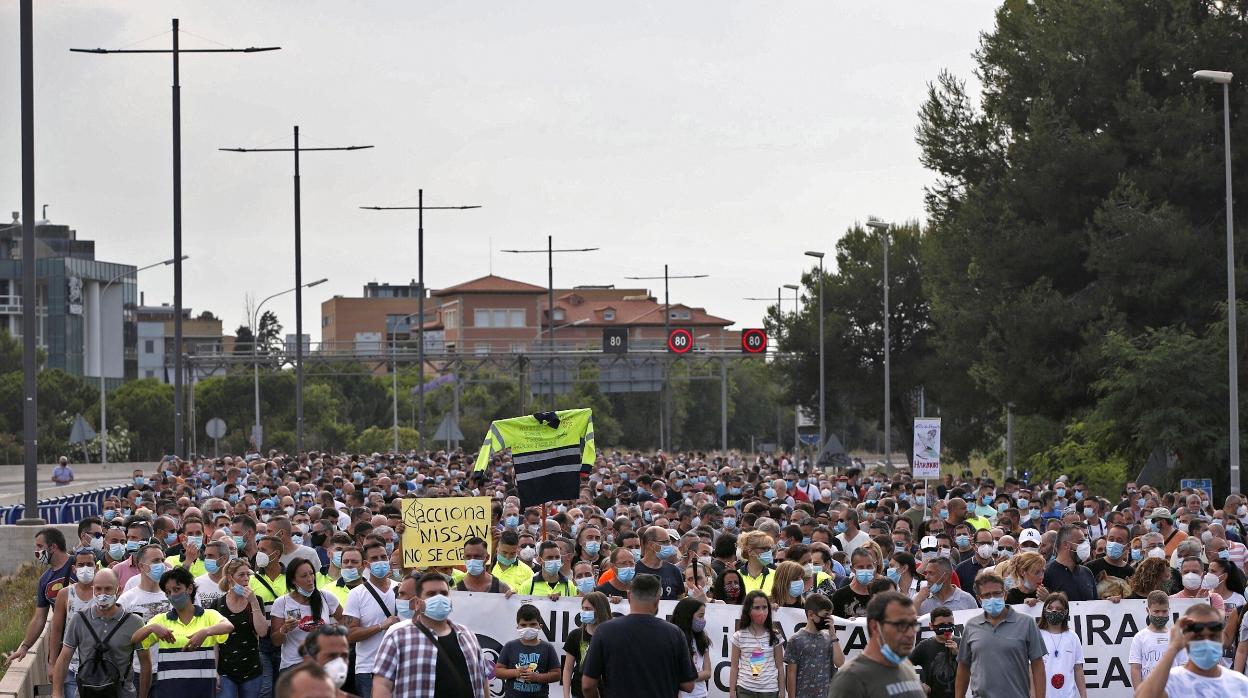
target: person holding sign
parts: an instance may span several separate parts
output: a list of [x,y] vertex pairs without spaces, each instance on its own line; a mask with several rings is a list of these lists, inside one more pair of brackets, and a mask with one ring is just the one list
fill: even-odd
[[[474,536],[467,539],[463,547],[463,557],[466,573],[455,586],[455,590],[462,591],[497,593],[503,593],[508,599],[514,592],[511,587],[503,582],[496,576],[486,571],[488,556],[486,541],[479,537]],[[512,564],[516,563],[513,557]]]
[[[1161,659],[1134,694],[1139,698],[1159,698],[1183,696],[1198,696],[1202,698],[1243,698],[1248,695],[1248,676],[1226,669],[1220,665],[1224,620],[1222,614],[1210,605],[1203,603],[1191,606],[1170,632],[1170,643]],[[1188,660],[1183,666],[1171,668],[1178,653],[1187,650]]]

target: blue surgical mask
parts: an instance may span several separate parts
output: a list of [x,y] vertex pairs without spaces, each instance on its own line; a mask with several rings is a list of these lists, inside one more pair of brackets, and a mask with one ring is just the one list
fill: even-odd
[[302,587],[296,586],[297,591],[306,598],[311,598],[316,590],[315,583],[313,586],[307,587]]
[[939,511],[939,518],[942,520],[947,520],[949,515],[948,511],[943,509]]
[[341,578],[349,583],[357,580],[360,578],[361,574],[359,570],[354,568],[341,568]]
[[1214,640],[1194,640],[1187,643],[1187,649],[1188,655],[1195,664],[1203,670],[1209,670],[1218,663],[1223,654],[1223,647],[1221,642]]
[[969,536],[965,535],[959,535],[955,537],[955,543],[958,548],[965,548],[970,545],[970,540]]
[[982,505],[988,506],[992,504],[993,498],[991,495],[986,495],[981,498]]
[[1005,512],[1009,508],[1009,504],[1006,502],[1001,502],[996,505],[998,512]]
[[554,576],[558,574],[562,568],[562,564],[561,560],[548,560],[543,562],[543,571],[550,576]]
[[122,560],[126,554],[127,549],[125,544],[117,543],[109,544],[108,551],[109,557],[116,561]]
[[1217,555],[1220,560],[1229,560],[1230,556],[1229,549],[1224,549],[1219,551]]
[[1123,544],[1111,541],[1107,543],[1107,548],[1106,550],[1108,557],[1116,560],[1121,558],[1125,548]]
[[938,594],[942,590],[944,586],[943,582],[939,583],[930,584],[929,588],[930,594]]
[[723,520],[723,527],[726,529],[730,529],[735,528],[736,524],[736,517],[725,517]]
[[335,551],[331,556],[331,564],[335,567],[340,567],[341,569],[343,552],[341,551]]
[[855,578],[862,586],[870,583],[874,579],[875,575],[872,570],[855,570]]
[[771,499],[775,498],[776,494],[774,488],[769,487],[764,490],[764,497],[767,499]]
[[385,578],[390,572],[391,566],[389,561],[376,561],[369,564],[369,570],[371,575],[376,578]]
[[231,588],[234,593],[239,596],[246,596],[249,590],[248,587],[234,583]]
[[847,524],[843,521],[838,521],[834,527],[834,532],[838,534],[844,533],[847,529]]
[[624,583],[629,583],[634,579],[636,571],[634,567],[621,567],[617,569],[617,576],[620,581]]
[[519,517],[515,515],[510,515],[504,518],[504,526],[510,529],[514,529],[518,527],[519,523]]
[[[992,598],[983,600],[982,606],[985,612],[990,616],[995,617],[1000,615],[1006,608],[1005,600],[1002,598]],[[1219,657],[1221,651],[1219,646]]]
[[641,558],[641,549],[632,549],[632,555],[635,563],[639,562]]
[[1137,507],[1142,508],[1144,507],[1146,503],[1146,499],[1142,497],[1136,499],[1136,503]]
[[798,579],[790,582],[788,591],[789,591],[790,596],[800,598],[804,590],[805,586],[803,580]]
[[887,578],[891,580],[895,584],[900,585],[902,574],[900,570],[896,568],[888,568],[886,571]]
[[593,624],[595,621],[595,613],[593,610],[585,611],[584,610],[580,612],[580,620],[583,625]]
[[245,539],[241,536],[233,536],[237,551],[241,555],[245,549],[246,545]]
[[1064,497],[1065,495],[1065,489],[1063,488],[1059,488],[1054,490],[1057,497]]
[[1091,518],[1094,514],[1094,509],[1091,507],[1083,507],[1083,514],[1085,518]]
[[465,561],[465,565],[467,574],[473,576],[479,576],[485,571],[485,560],[471,559]]
[[675,545],[665,544],[667,545],[662,545],[658,554],[659,559],[664,560],[670,559],[676,555],[677,549]]
[[411,620],[414,616],[414,610],[410,603],[405,601],[400,601],[397,607],[397,615],[403,620]]
[[216,574],[220,568],[219,562],[217,560],[205,558],[203,561],[205,569],[208,574]]
[[1029,500],[1021,498],[1017,500],[1017,505],[1019,509],[1024,509],[1028,508],[1029,504]]
[[1130,555],[1132,561],[1138,561],[1142,559],[1143,555],[1143,550],[1136,548],[1132,548]]
[[162,562],[158,562],[150,565],[148,576],[154,581],[158,582],[166,570],[166,565]]
[[576,581],[576,587],[579,593],[583,594],[587,594],[593,591],[595,586],[595,579],[592,577],[584,577]]
[[198,549],[202,549],[203,545],[203,536],[187,536],[187,545],[194,548]]
[[599,541],[587,541],[584,546],[584,550],[587,555],[593,556],[599,553],[601,545]]
[[772,564],[774,560],[774,555],[772,551],[768,550],[758,555],[758,558],[761,563],[768,566]]
[[303,546],[303,538],[302,534],[295,534],[291,536],[291,542],[296,545]]
[[500,554],[497,555],[498,563],[506,567],[509,567],[515,565],[518,559],[514,556],[510,557]]
[[881,642],[881,653],[887,661],[895,666],[900,665],[906,658],[892,650],[887,643]]
[[433,620],[439,622],[444,621],[450,614],[452,610],[452,603],[448,596],[436,595],[425,600],[424,615]]

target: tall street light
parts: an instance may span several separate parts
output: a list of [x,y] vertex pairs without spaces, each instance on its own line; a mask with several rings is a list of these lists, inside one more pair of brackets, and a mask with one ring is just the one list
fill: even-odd
[[1222,85],[1223,94],[1224,150],[1226,217],[1227,310],[1228,334],[1228,379],[1230,391],[1229,406],[1230,434],[1229,454],[1230,464],[1230,489],[1232,493],[1240,493],[1240,441],[1237,364],[1237,315],[1235,281],[1233,226],[1233,199],[1231,169],[1229,86],[1234,75],[1230,72],[1207,70],[1198,70],[1193,75],[1194,79]]
[[816,467],[818,467],[818,458],[821,456],[826,443],[825,426],[825,372],[824,347],[825,343],[824,336],[824,296],[823,289],[824,267],[824,253],[820,251],[806,251],[805,255],[819,260],[819,276],[818,293],[819,297],[818,310],[819,316],[818,320],[819,334],[819,444],[816,450]]
[[175,376],[174,380],[175,390],[174,403],[175,421],[174,430],[175,450],[178,457],[186,457],[183,417],[183,367],[182,258],[182,224],[180,55],[186,53],[254,53],[280,50],[277,46],[265,47],[182,49],[179,43],[179,20],[175,17],[172,21],[172,49],[70,49],[71,52],[102,54],[170,54],[172,58],[172,131],[173,169],[172,181],[173,203],[174,312]]
[[[794,458],[796,459],[800,451],[800,441],[797,424],[798,422],[798,413],[800,409],[800,405],[795,405],[794,440]],[[800,314],[800,295],[801,286],[794,284],[784,284],[782,288],[792,290],[794,294],[795,308],[795,316]]]
[[[102,305],[108,289],[116,282],[145,270],[160,266],[169,266],[181,260],[169,259],[163,261],[154,263],[118,274],[108,281],[103,287],[99,294],[99,301],[95,305],[95,322],[97,329],[96,351],[100,362],[100,369],[99,384],[101,417],[100,421],[101,459],[102,464],[108,464],[107,449],[107,433],[106,392],[103,357]],[[182,260],[188,259],[190,255],[182,255]]]
[[[464,210],[481,208],[481,205],[441,206],[424,206],[423,201],[423,189],[418,189],[418,205],[414,207],[408,206],[362,206],[361,209],[382,211],[387,210],[418,210],[418,312],[420,320],[418,324],[418,363],[420,376],[417,387],[418,395],[418,410],[417,431],[423,448],[424,398],[424,352],[423,329],[425,322],[424,311],[425,287],[423,273],[423,213],[427,210]],[[398,448],[397,403],[397,394],[395,400],[395,411],[394,440],[396,453]]]
[[889,235],[890,224],[871,217],[866,224],[881,235],[883,247],[883,344],[884,366],[884,432],[885,466],[891,465],[891,371],[890,318],[889,291],[890,285],[889,265],[890,247]]
[[[548,257],[548,344],[551,355],[549,359],[550,393],[550,409],[555,410],[555,384],[554,369],[555,337],[555,317],[553,286],[553,253],[576,253],[597,251],[601,248],[577,248],[553,249],[553,236],[548,235],[548,245],[546,249],[536,249],[520,250],[514,249],[502,250],[502,252],[517,254],[546,253]],[[522,402],[525,397],[521,396]]]
[[[668,265],[664,263],[664,272],[662,276],[651,276],[647,277],[637,276],[628,276],[624,278],[631,280],[657,280],[661,278],[664,282],[664,343],[671,337],[670,324],[670,304],[669,283],[670,279],[695,279],[708,278],[707,274],[670,275]],[[671,418],[673,409],[669,379],[669,370],[665,363],[662,390],[664,399],[660,402],[664,407],[660,443],[660,450],[672,449]]]
[[24,482],[24,512],[19,524],[39,525],[44,523],[38,513],[37,430],[37,338],[35,252],[35,214],[33,62],[33,0],[21,0],[19,10],[21,130],[21,168],[22,190],[21,198],[22,256],[23,410]]
[[303,454],[303,437],[304,429],[303,404],[302,287],[301,219],[300,152],[341,151],[352,151],[372,148],[372,145],[358,145],[339,147],[301,147],[299,139],[299,125],[293,126],[293,148],[221,148],[222,151],[244,153],[269,152],[289,152],[294,154],[294,257],[295,269],[296,339],[295,361],[296,375],[296,451],[297,457]]
[[[252,436],[258,453],[263,440],[260,411],[260,397],[258,373],[258,368],[259,320],[261,316],[261,310],[267,302],[276,298],[296,291],[299,287],[293,287],[265,297],[255,308],[250,318],[252,334],[253,372],[255,423]],[[322,278],[302,285],[302,288],[310,288],[327,282],[329,278]]]

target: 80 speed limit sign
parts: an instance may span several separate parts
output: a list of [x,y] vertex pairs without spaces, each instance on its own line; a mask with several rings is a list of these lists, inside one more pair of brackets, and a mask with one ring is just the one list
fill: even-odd
[[754,328],[743,330],[741,336],[741,346],[743,352],[756,354],[765,352],[768,344],[768,338],[765,330]]
[[693,347],[693,336],[690,330],[683,328],[677,328],[671,330],[668,337],[667,346],[669,352],[679,354],[689,353]]

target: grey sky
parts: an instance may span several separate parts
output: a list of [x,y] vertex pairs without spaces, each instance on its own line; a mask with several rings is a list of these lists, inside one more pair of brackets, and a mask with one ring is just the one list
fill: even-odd
[[[185,264],[185,304],[221,315],[228,333],[244,321],[244,294],[266,295],[293,286],[292,162],[289,154],[218,153],[221,146],[289,146],[292,124],[300,124],[306,145],[374,144],[374,151],[308,154],[303,163],[304,280],[330,276],[330,282],[305,293],[305,330],[319,340],[319,303],[334,294],[357,295],[368,280],[405,282],[416,276],[416,213],[360,211],[358,205],[415,204],[417,186],[426,188],[426,205],[480,203],[480,211],[426,214],[426,282],[434,289],[488,273],[492,237],[494,273],[544,285],[545,256],[500,254],[502,248],[543,246],[549,232],[558,246],[600,246],[601,252],[556,259],[555,284],[624,283],[627,275],[703,273],[710,279],[672,282],[673,300],[697,305],[746,327],[758,325],[766,304],[741,300],[745,296],[774,297],[777,287],[800,277],[806,248],[828,250],[847,226],[872,214],[895,220],[922,217],[922,189],[933,177],[920,167],[912,130],[927,85],[943,67],[969,77],[979,33],[991,27],[996,0],[954,0],[757,2],[523,2],[325,1],[56,0],[36,2],[37,204],[50,203],[49,217],[96,241],[99,258],[142,265],[171,256],[169,58],[70,54],[68,47],[118,47],[167,32],[133,47],[168,47],[169,20],[181,18],[184,45],[280,45],[284,50],[266,54],[185,56],[182,65]],[[17,1],[1,2],[0,121],[0,197],[12,211],[20,207]],[[139,278],[148,303],[172,302],[172,270],[158,267]],[[293,298],[270,304],[293,333]]]

